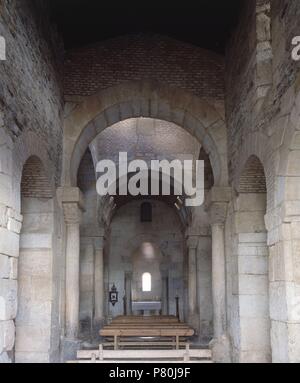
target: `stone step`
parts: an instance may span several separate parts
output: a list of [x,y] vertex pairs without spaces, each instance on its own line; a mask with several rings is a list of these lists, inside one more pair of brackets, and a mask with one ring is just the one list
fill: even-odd
[[195,363],[212,363],[212,355],[210,349],[191,349],[187,345],[185,349],[177,350],[151,349],[143,350],[139,349],[121,350],[104,350],[102,345],[100,345],[98,350],[79,350],[77,353],[77,361],[73,361],[73,363],[105,363],[105,361],[111,363],[152,363],[174,362]]

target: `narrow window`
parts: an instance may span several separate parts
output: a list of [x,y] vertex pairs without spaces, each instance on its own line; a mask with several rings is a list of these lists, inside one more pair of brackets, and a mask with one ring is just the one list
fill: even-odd
[[142,276],[142,291],[145,292],[150,292],[151,290],[151,274],[149,273],[144,273]]
[[151,203],[147,202],[145,202],[141,204],[141,222],[152,222],[152,207]]

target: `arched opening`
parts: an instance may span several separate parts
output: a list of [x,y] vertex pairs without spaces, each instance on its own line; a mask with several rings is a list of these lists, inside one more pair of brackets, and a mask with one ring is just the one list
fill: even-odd
[[266,180],[263,166],[259,159],[255,156],[251,156],[248,160],[240,179],[238,194],[236,201],[236,210],[235,223],[237,239],[237,274],[239,309],[239,357],[241,362],[271,362],[270,318],[269,305],[269,255],[267,243],[267,232],[264,218],[265,218],[267,203],[267,193]]
[[[149,118],[131,118],[112,125],[97,135],[90,144],[81,161],[77,176],[77,184],[83,193],[85,206],[80,228],[80,338],[94,340],[102,325],[120,315],[177,315],[183,320],[188,320],[187,289],[188,270],[184,234],[192,219],[192,208],[185,206],[185,195],[180,196],[174,194],[175,182],[171,175],[171,196],[161,195],[163,181],[159,172],[159,196],[141,195],[136,196],[119,194],[120,183],[131,181],[132,172],[116,180],[117,196],[98,196],[96,190],[96,181],[100,175],[95,173],[95,165],[101,160],[110,160],[118,164],[120,152],[127,152],[128,162],[136,159],[143,160],[149,165],[151,160],[159,159],[204,160],[205,168],[205,193],[213,186],[214,178],[209,157],[197,139],[178,125],[165,121]],[[208,218],[203,205],[196,211],[201,227],[207,226],[201,245],[201,258],[198,267],[200,293],[197,295],[199,304],[205,308],[201,321],[202,331],[206,340],[212,332],[212,321],[211,274],[211,248]],[[97,274],[100,270],[102,287],[101,293],[102,321],[95,323],[95,308],[99,300],[97,288]],[[111,286],[115,286],[119,295],[119,300],[112,305],[109,300],[109,293]],[[104,237],[100,266],[96,262],[99,252],[96,245],[98,236]],[[147,171],[144,176],[150,181]]]
[[53,289],[53,254],[54,210],[52,189],[47,177],[42,163],[38,157],[33,156],[28,159],[23,168],[21,187],[21,213],[23,217],[22,229],[20,235],[20,250],[18,264],[18,308],[16,322],[15,362],[51,362],[53,347],[52,341]]
[[[85,151],[96,136],[108,128],[118,123],[124,123],[127,119],[142,118],[158,119],[179,126],[198,140],[203,146],[209,157],[213,171],[216,185],[226,185],[228,181],[228,174],[226,156],[226,129],[223,117],[207,100],[200,99],[175,87],[170,88],[164,84],[147,81],[132,81],[101,91],[97,94],[83,99],[74,112],[69,115],[65,122],[66,139],[65,143],[70,149],[64,160],[65,164],[63,177],[67,185],[75,186],[78,168]],[[187,99],[189,107],[180,103],[180,99]],[[99,99],[107,100],[104,104],[99,104]],[[213,126],[218,128],[210,131]]]
[[[95,254],[96,256],[95,240],[99,235],[99,226],[97,220],[97,198],[95,173],[92,155],[90,149],[87,149],[79,166],[77,178],[78,186],[83,194],[85,210],[80,223],[80,277],[79,275],[80,287],[79,318],[80,328],[80,336],[82,339],[89,340],[95,335],[93,332],[94,307],[95,297],[97,293],[95,290]],[[100,263],[97,267],[101,267]]]
[[143,273],[142,278],[142,291],[145,292],[151,292],[152,287],[152,278],[150,273],[146,272],[147,273]]
[[147,202],[145,202],[141,204],[141,222],[152,222],[152,207],[151,203]]

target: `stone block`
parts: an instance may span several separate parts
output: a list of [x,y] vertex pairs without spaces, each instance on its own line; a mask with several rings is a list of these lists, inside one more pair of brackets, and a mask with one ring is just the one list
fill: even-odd
[[48,353],[50,348],[50,327],[44,328],[40,328],[36,326],[17,326],[16,331],[16,339],[15,348],[16,352],[35,352]]
[[236,209],[240,212],[260,211],[265,212],[266,210],[266,197],[264,193],[241,193],[237,199],[236,202]]
[[245,295],[267,295],[268,293],[268,280],[267,276],[263,275],[251,275],[241,274],[239,280],[239,290],[240,294]]
[[0,203],[6,206],[11,206],[12,202],[12,184],[11,177],[7,175],[0,173]]
[[289,357],[289,362],[292,363],[300,363],[300,323],[290,323],[287,325],[288,331],[288,337]]
[[49,353],[41,352],[17,352],[19,351],[15,352],[15,363],[26,363],[24,364],[32,363],[36,363],[40,364],[44,363],[48,363],[50,362]]
[[240,316],[244,318],[262,318],[269,319],[269,299],[268,295],[240,295],[239,298],[239,306]]
[[8,218],[7,213],[8,209],[5,205],[1,204],[0,205],[0,227],[5,228],[7,228]]
[[270,318],[275,321],[287,322],[288,318],[288,313],[286,289],[286,283],[284,282],[278,281],[276,282],[272,282],[271,281],[269,290],[270,294]]
[[240,324],[241,338],[241,351],[263,351],[268,357],[270,362],[271,360],[270,335],[270,320],[267,318],[241,318]]
[[22,223],[11,218],[8,218],[7,226],[8,230],[15,233],[20,234],[22,226]]
[[27,234],[22,234],[20,238],[20,249],[51,249],[52,247],[52,234],[36,233],[31,233]]
[[298,177],[289,177],[286,179],[285,186],[285,197],[286,199],[291,201],[300,199],[300,187],[299,189],[300,178]]
[[4,364],[11,363],[12,363],[12,360],[11,359],[6,352],[4,352],[0,354],[0,364],[6,363]]
[[264,216],[261,212],[240,212],[235,214],[235,223],[236,233],[249,233],[253,232],[253,233],[261,231],[262,232],[266,231],[265,227]]
[[268,258],[265,256],[253,256],[249,255],[251,256],[239,256],[238,259],[239,273],[242,274],[268,275]]
[[268,254],[268,247],[263,245],[262,243],[256,243],[258,244],[252,243],[241,243],[243,244],[239,244],[238,247],[237,251],[239,256],[267,256]]
[[18,257],[19,255],[19,235],[8,230],[3,228],[0,228],[0,254],[2,254],[13,257]]
[[10,275],[10,259],[8,256],[1,254],[0,255],[0,279],[8,279]]
[[[270,248],[270,259],[272,259],[272,267],[273,277],[275,281],[293,280],[294,275],[293,252],[297,250],[297,241],[294,245],[292,241],[281,241],[274,246]],[[286,254],[283,258],[282,254]]]
[[271,352],[267,353],[263,351],[257,350],[253,350],[249,351],[240,351],[239,355],[239,359],[238,362],[241,363],[270,363],[271,359]]
[[10,266],[10,270],[9,279],[11,279],[16,280],[18,276],[18,259],[13,257],[11,257],[9,258]]
[[16,317],[17,309],[17,281],[13,280],[5,279],[0,279],[0,321],[5,321],[14,319]]
[[41,329],[45,329],[50,328],[51,322],[51,302],[44,300],[35,300],[34,297],[20,297],[19,301],[18,314],[16,319],[16,323],[17,329],[26,326],[30,327],[31,326],[36,327]]
[[42,301],[47,302],[45,301],[50,301],[52,297],[52,281],[50,276],[46,277],[43,277],[35,276],[31,278],[32,291],[33,295],[33,299],[36,301]]
[[238,241],[241,243],[250,243],[248,244],[254,243],[256,247],[258,245],[255,243],[266,243],[267,241],[267,233],[265,232],[261,232],[263,233],[240,233],[238,236]]
[[300,158],[300,151],[298,150],[294,150],[289,153],[289,157],[287,173],[288,176],[299,176],[299,166],[298,166]]
[[3,352],[7,352],[12,350],[14,345],[15,337],[15,328],[14,323],[11,319],[10,321],[0,321],[0,354]]
[[273,320],[271,322],[271,334],[272,356],[272,363],[289,363],[289,359],[288,336],[288,328],[287,323],[282,322]]
[[19,266],[19,271],[22,275],[31,276],[38,276],[40,277],[45,276],[49,276],[51,272],[51,268],[52,254],[51,250],[44,249],[20,249]]

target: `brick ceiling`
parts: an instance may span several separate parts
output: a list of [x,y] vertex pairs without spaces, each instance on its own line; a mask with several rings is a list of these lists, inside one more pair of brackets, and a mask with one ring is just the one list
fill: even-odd
[[97,0],[50,0],[53,21],[57,23],[64,40],[66,48],[81,46],[126,34],[139,33],[156,33],[164,35],[218,52],[223,53],[232,29],[236,24],[243,0],[188,0],[180,2],[164,0],[158,1],[148,1],[144,0],[136,1],[121,1],[111,0],[107,1]]

